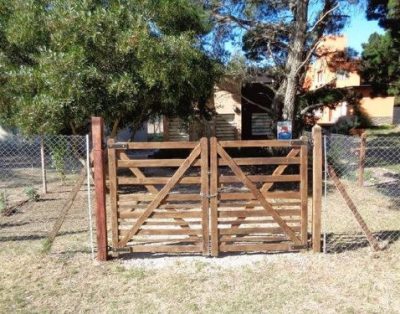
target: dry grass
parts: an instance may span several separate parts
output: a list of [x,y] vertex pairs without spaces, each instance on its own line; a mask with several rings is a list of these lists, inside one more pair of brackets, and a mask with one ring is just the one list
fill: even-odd
[[[81,193],[50,253],[44,256],[41,252],[43,239],[52,225],[64,198],[63,194],[53,192],[48,195],[46,201],[29,204],[12,217],[0,217],[1,232],[0,237],[0,313],[19,312],[100,312],[161,313],[234,313],[253,312],[284,313],[297,312],[336,313],[400,313],[400,241],[394,241],[386,252],[372,253],[366,247],[337,254],[314,254],[310,253],[236,256],[232,255],[218,259],[199,257],[160,257],[149,259],[116,260],[99,264],[90,259],[88,241],[85,192]],[[393,222],[393,216],[385,216],[390,222],[389,228],[400,228],[399,220]],[[345,216],[336,216],[338,227]],[[379,201],[369,208],[379,210]],[[361,194],[357,202],[362,202]],[[61,188],[69,190],[71,186]]]

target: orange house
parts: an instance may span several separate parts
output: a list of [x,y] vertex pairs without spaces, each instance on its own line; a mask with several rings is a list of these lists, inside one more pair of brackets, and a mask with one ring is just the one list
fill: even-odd
[[[394,105],[395,101],[395,97],[377,97],[372,95],[372,89],[370,85],[362,85],[359,70],[359,59],[350,59],[346,55],[347,40],[345,36],[326,36],[316,49],[317,59],[309,67],[307,71],[303,87],[306,90],[315,90],[323,87],[340,88],[350,88],[358,92],[362,97],[360,100],[360,107],[363,114],[375,125],[399,123],[398,110]],[[321,108],[314,111],[318,124],[325,125],[334,125],[341,117],[350,116],[353,114],[352,108],[346,102],[342,102],[333,109],[326,107]]]

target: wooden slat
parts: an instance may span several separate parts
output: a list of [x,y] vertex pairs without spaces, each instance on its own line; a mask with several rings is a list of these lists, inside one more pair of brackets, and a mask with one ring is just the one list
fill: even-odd
[[[250,158],[232,158],[238,166],[245,165],[280,165],[282,164],[287,165],[300,164],[300,158],[296,157],[254,157]],[[219,159],[219,166],[227,166],[230,164],[227,162],[223,159]]]
[[146,236],[142,236],[147,238],[142,238],[138,236],[133,237],[128,243],[134,243],[159,244],[169,244],[188,243],[196,243],[200,244],[200,242],[202,242],[201,238],[197,237],[191,238],[172,238],[170,235],[166,238],[161,238],[157,237],[157,238]]
[[[234,193],[220,193],[220,200],[252,200],[256,199],[256,196],[252,193],[236,192],[232,192]],[[264,198],[271,199],[300,199],[301,197],[300,192],[293,192],[289,191],[291,192],[271,192],[263,193]]]
[[[254,183],[263,182],[267,183],[282,182],[299,182],[302,176],[298,175],[248,175],[250,176],[246,176]],[[219,178],[219,182],[222,183],[236,183],[241,182],[239,178],[235,176],[220,176]]]
[[[129,160],[118,160],[117,163],[117,167],[120,168],[136,168],[159,167],[178,167],[187,159],[131,159]],[[190,166],[199,166],[201,165],[200,161],[196,161]]]
[[[220,228],[219,230],[219,234],[224,235],[235,235],[252,234],[256,233],[260,234],[260,233],[281,234],[285,234],[284,230],[280,227],[256,227],[252,228]],[[300,227],[298,226],[292,226],[289,228],[295,232],[300,231]]]
[[[132,168],[139,167],[143,168],[150,167],[178,167],[185,159],[132,159],[128,160],[118,160],[117,163],[118,168]],[[287,165],[300,164],[300,158],[294,157],[256,157],[252,158],[233,158],[237,165],[280,165],[282,164]],[[228,163],[221,159],[219,159],[219,166],[228,166]],[[199,166],[201,165],[200,161],[195,161],[192,166]]]
[[[246,219],[242,221],[241,222],[242,225],[251,224],[266,224],[277,223],[272,219],[258,219],[260,220],[254,219]],[[222,220],[222,218],[219,218],[218,223],[220,225],[233,224],[237,223],[237,220]],[[301,220],[297,219],[285,219],[285,222],[290,223],[299,223],[300,225]]]
[[[146,226],[180,226],[197,225],[201,224],[201,220],[193,221],[179,221],[175,220],[165,221],[154,221],[149,219],[145,221],[143,225]],[[122,219],[119,219],[119,226],[131,226],[133,222]]]
[[[109,178],[110,201],[111,207],[112,234],[112,245],[114,249],[118,247],[119,232],[118,225],[118,220],[117,197],[117,192],[116,165],[116,150],[113,148],[109,148],[108,151]],[[113,146],[114,142],[112,138],[108,140],[108,146]]]
[[[221,202],[223,201],[219,202],[219,209],[234,208],[240,208],[245,206],[252,206],[252,208],[258,207],[262,207],[258,201],[242,202]],[[270,202],[271,206],[277,209],[279,207],[283,207],[287,208],[292,207],[299,207],[301,206],[301,202]]]
[[[173,212],[166,212],[168,211],[160,212],[154,211],[154,212],[151,216],[151,218],[160,219],[173,218],[171,219],[180,218],[200,218],[202,217],[202,213],[201,211],[197,211]],[[125,212],[120,212],[119,217],[125,219],[134,218],[138,218],[142,216],[145,212],[146,211],[123,211]]]
[[219,141],[219,144],[224,148],[245,147],[300,147],[301,145],[305,145],[308,143],[304,143],[300,144],[300,141],[296,141],[286,140],[283,141],[279,140],[248,140],[244,141]]
[[209,192],[209,182],[208,167],[209,169],[208,160],[208,142],[207,138],[203,138],[200,140],[201,156],[201,180],[202,212],[203,248],[203,255],[209,255],[209,200],[208,196]]
[[[138,193],[134,193],[136,194],[131,194],[119,195],[119,200],[117,204],[122,205],[127,202],[136,201],[151,201],[153,200],[158,196],[154,194]],[[200,201],[202,197],[198,194],[181,194],[175,193],[177,194],[169,194],[165,197],[165,201]]]
[[170,191],[184,174],[187,170],[200,154],[200,145],[198,144],[193,150],[190,154],[188,158],[184,161],[175,173],[171,178],[169,182],[165,185],[157,195],[157,196],[149,205],[145,211],[135,224],[120,243],[119,242],[120,247],[124,247],[131,237],[138,231],[140,227],[146,219],[150,216],[154,209],[158,207],[162,201],[163,201]]
[[292,246],[288,243],[279,243],[257,244],[232,244],[230,245],[222,243],[219,247],[220,251],[225,252],[232,252],[251,251],[255,252],[260,251],[264,252],[273,251],[290,251]]
[[235,242],[276,242],[287,241],[287,237],[283,236],[278,236],[274,235],[268,236],[244,236],[236,237],[229,235],[225,235],[220,237],[220,242],[230,243]]
[[[308,189],[308,149],[307,144],[301,147],[300,155],[301,161],[300,169],[301,179],[300,187],[301,201],[301,223],[302,227],[301,232],[301,238],[303,245],[307,245],[308,235]],[[307,137],[303,136],[301,139],[302,141],[307,142]]]
[[189,142],[172,141],[168,142],[125,142],[121,144],[126,144],[128,149],[182,149],[194,149],[198,144],[198,142]]
[[218,181],[219,177],[218,172],[218,164],[217,145],[217,141],[215,137],[210,138],[210,181],[210,197],[211,195],[210,204],[210,219],[211,227],[210,225],[211,249],[211,256],[218,256],[219,249],[218,236]]
[[[258,217],[271,216],[270,212],[266,210],[243,210],[227,211],[223,211],[219,210],[218,213],[219,217]],[[276,210],[277,214],[282,217],[287,216],[298,216],[302,215],[300,209],[294,209],[292,210]]]
[[[169,181],[170,177],[151,177],[139,178],[123,177],[119,177],[117,178],[119,186],[120,185],[150,185],[148,184],[155,185],[163,185],[167,183]],[[179,182],[179,184],[200,184],[201,182],[201,177],[183,177]]]
[[[159,205],[157,208],[160,209],[188,209],[186,210],[195,209],[199,209],[200,211],[201,205],[200,203],[194,203],[190,204],[186,202],[182,204],[174,204],[172,203]],[[130,209],[146,209],[148,204],[149,203],[146,203],[142,202],[138,204],[134,204],[134,202],[128,202],[125,204],[121,204],[118,206],[119,210]]]
[[135,253],[197,253],[202,252],[202,245],[195,245],[191,246],[187,245],[156,245],[134,245],[136,246],[129,247],[130,252]]
[[[135,234],[140,235],[202,235],[202,230],[200,229],[163,229],[157,228],[159,229],[141,229]],[[129,235],[129,230],[121,230],[120,228],[120,233],[122,237],[126,237],[126,235]]]

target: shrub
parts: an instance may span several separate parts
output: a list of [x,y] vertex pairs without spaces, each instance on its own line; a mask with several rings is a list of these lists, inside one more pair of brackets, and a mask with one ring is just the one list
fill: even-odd
[[7,207],[7,194],[5,190],[0,193],[0,213],[3,213]]
[[31,202],[32,201],[37,202],[40,198],[40,196],[36,188],[33,187],[29,187],[25,189],[25,193]]

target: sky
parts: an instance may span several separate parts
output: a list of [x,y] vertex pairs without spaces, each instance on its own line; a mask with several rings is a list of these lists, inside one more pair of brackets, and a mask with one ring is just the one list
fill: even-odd
[[375,32],[382,33],[384,32],[382,28],[379,27],[377,21],[368,21],[365,17],[365,12],[354,12],[352,16],[350,24],[343,30],[343,34],[347,37],[348,46],[355,49],[360,53],[362,52],[362,43],[366,43],[370,35]]

